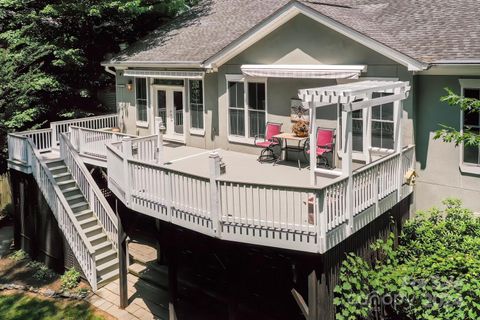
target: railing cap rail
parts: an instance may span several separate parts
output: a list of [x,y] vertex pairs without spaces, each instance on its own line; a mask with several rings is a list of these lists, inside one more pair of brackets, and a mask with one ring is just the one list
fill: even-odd
[[[104,208],[109,217],[113,222],[115,227],[118,228],[118,221],[117,217],[106,200],[101,191],[98,187],[96,183],[91,176],[83,161],[81,159],[76,152],[70,152],[75,159],[79,167],[93,191],[97,196],[98,199]],[[70,141],[64,133],[60,133],[60,139],[62,139],[69,149],[74,150],[74,148]]]
[[79,118],[66,120],[56,121],[50,123],[51,127],[53,125],[59,125],[71,123],[87,121],[108,118],[118,117],[118,114],[114,113],[116,114],[108,114],[90,117]]

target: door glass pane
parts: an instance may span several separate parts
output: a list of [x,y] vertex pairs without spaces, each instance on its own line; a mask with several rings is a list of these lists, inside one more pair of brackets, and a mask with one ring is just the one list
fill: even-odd
[[175,133],[183,134],[183,111],[184,107],[183,102],[183,92],[179,91],[174,91],[173,94],[173,99],[174,107],[173,109],[174,115]]
[[163,123],[165,127],[167,126],[167,122],[166,115],[167,115],[166,110],[166,91],[162,90],[158,90],[157,93],[157,104],[158,116],[162,118]]

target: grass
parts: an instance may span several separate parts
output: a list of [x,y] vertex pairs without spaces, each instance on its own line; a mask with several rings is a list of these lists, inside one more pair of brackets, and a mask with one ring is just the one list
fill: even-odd
[[57,301],[49,299],[40,298],[27,294],[14,293],[16,294],[0,295],[0,314],[2,320],[58,320],[66,320],[70,319],[75,320],[103,320],[104,318],[95,312],[88,303],[75,301]]

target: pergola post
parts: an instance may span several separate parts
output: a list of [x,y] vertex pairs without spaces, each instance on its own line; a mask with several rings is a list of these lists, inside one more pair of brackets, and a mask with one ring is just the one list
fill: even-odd
[[311,126],[309,141],[310,139],[310,153],[309,157],[310,167],[310,182],[312,186],[316,185],[316,178],[317,160],[316,151],[317,139],[316,130],[317,132],[316,119],[316,111],[317,107],[313,105],[310,109],[310,128]]
[[[399,154],[398,169],[399,175],[398,179],[397,192],[397,201],[401,200],[402,196],[401,192],[403,183],[402,164],[403,135],[402,129],[403,113],[403,100],[394,101],[394,147],[395,153]],[[402,88],[397,88],[394,90],[394,94],[404,93],[405,90]]]
[[162,166],[164,163],[164,154],[163,133],[165,129],[163,122],[163,119],[160,117],[156,117],[155,120],[155,131],[157,135],[157,151],[156,149],[157,155],[157,163],[161,164]]
[[[370,148],[372,145],[372,108],[366,108],[362,110],[363,118],[363,127],[365,128],[365,132],[363,134],[363,143],[364,149],[363,151],[366,163],[367,164],[369,164],[372,160]],[[368,94],[366,100],[370,100],[372,97],[372,93]]]
[[342,106],[342,135],[344,138],[343,150],[342,163],[342,174],[347,177],[346,196],[346,215],[348,219],[347,229],[346,232],[347,236],[351,234],[353,230],[353,196],[352,155],[353,144],[352,125],[352,112],[349,110],[345,111],[344,106]]

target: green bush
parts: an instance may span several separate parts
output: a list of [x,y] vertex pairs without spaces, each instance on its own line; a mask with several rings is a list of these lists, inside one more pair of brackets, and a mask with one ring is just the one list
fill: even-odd
[[29,258],[28,254],[23,250],[21,249],[14,251],[11,255],[10,253],[10,258],[15,261],[21,261]]
[[371,265],[355,254],[349,254],[342,265],[339,284],[335,289],[336,318],[340,320],[345,319],[363,319],[374,318],[395,319],[401,318],[416,319],[480,319],[480,219],[473,216],[471,211],[462,207],[459,200],[447,199],[444,203],[446,207],[442,210],[434,208],[426,212],[420,212],[416,218],[407,222],[399,239],[399,247],[393,250],[394,238],[393,234],[385,241],[377,241],[372,247],[375,251],[376,258]]
[[81,276],[79,272],[72,267],[66,271],[61,277],[62,288],[65,289],[73,289],[79,284]]
[[33,274],[33,278],[37,280],[49,280],[55,277],[56,273],[51,270],[44,264],[40,262],[36,261],[30,261],[27,265],[28,268],[35,270],[35,273]]

